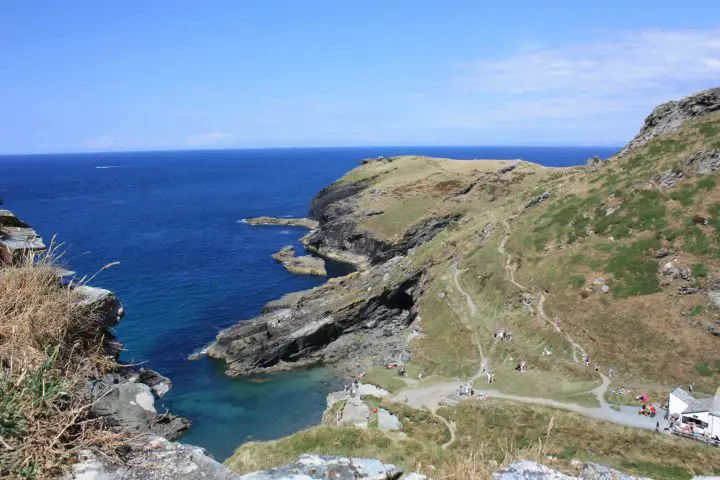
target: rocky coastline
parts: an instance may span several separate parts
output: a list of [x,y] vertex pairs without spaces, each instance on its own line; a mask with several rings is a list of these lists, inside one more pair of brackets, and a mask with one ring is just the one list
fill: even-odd
[[425,265],[415,265],[411,259],[413,248],[432,240],[438,233],[462,217],[456,214],[424,219],[393,242],[383,239],[360,227],[362,220],[374,214],[359,206],[358,196],[372,185],[366,181],[347,183],[341,180],[323,189],[311,202],[309,216],[320,225],[301,239],[306,249],[324,257],[352,264],[359,271],[339,278],[331,279],[323,285],[310,290],[288,294],[267,304],[258,317],[243,321],[221,332],[207,350],[208,356],[225,362],[228,376],[241,376],[298,369],[321,364],[337,366],[345,376],[353,377],[378,364],[395,361],[407,361],[409,354],[404,338],[417,318],[416,300],[421,294]]

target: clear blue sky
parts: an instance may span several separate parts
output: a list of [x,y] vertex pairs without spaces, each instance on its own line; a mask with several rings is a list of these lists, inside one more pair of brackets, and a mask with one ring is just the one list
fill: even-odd
[[664,0],[533,1],[325,0],[100,1],[96,0],[46,1],[6,0],[0,4],[0,153],[290,146],[385,145],[617,144],[632,136],[654,104],[720,84],[720,1]]

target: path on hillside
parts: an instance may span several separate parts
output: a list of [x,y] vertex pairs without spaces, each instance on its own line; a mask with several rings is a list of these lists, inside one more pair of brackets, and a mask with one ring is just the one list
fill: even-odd
[[[567,340],[571,345],[573,349],[572,354],[575,363],[581,362],[577,354],[578,350],[583,358],[587,357],[587,353],[568,333],[563,331],[560,327],[547,316],[544,310],[544,305],[546,298],[542,292],[539,292],[539,297],[537,307],[539,317],[549,324]],[[514,275],[515,269],[512,260],[511,254],[505,251],[505,244],[512,234],[509,224],[503,218],[502,222],[506,232],[498,247],[498,252],[506,256],[506,260],[505,267],[507,278],[511,283],[522,290],[529,291],[529,289],[516,281]]]
[[[485,392],[489,397],[536,405],[540,405],[570,411],[585,416],[626,426],[651,430],[655,428],[655,420],[638,415],[636,407],[612,407],[604,398],[611,382],[608,377],[598,371],[602,381],[600,385],[590,391],[578,393],[595,395],[600,407],[588,407],[541,397],[529,397],[505,393],[495,390],[486,390]],[[459,400],[457,396],[458,388],[465,381],[458,379],[425,385],[420,383],[391,395],[390,400],[404,403],[413,408],[426,408],[449,429],[451,439],[441,446],[446,449],[455,442],[457,434],[454,423],[436,413],[443,403],[457,403]],[[505,267],[508,281],[522,290],[531,291],[526,287],[514,279],[514,268],[511,255],[505,251],[505,245],[512,232],[507,222],[503,220],[503,225],[507,233],[498,245],[498,252],[506,256]],[[566,338],[573,348],[573,359],[578,362],[577,351],[586,357],[586,351],[565,332],[552,322],[544,311],[545,295],[540,291],[537,307],[539,316],[551,325]],[[489,367],[476,331],[470,322],[461,316],[462,324],[472,332],[480,355],[481,364],[476,372],[471,378],[471,383],[485,374],[481,365]],[[455,268],[453,274],[453,283],[461,295],[465,298],[470,318],[476,315],[478,309],[470,294],[465,291],[459,281],[459,276],[462,270]]]

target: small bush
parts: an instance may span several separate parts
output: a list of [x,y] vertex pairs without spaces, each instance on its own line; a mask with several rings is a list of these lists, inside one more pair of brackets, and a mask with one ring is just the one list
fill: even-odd
[[713,374],[713,370],[707,362],[708,361],[704,361],[696,366],[696,369],[700,375],[705,376],[712,376]]
[[698,181],[697,188],[702,189],[711,190],[715,188],[716,184],[716,182],[714,178],[710,177],[706,177]]
[[585,276],[581,275],[571,275],[568,279],[568,284],[572,286],[574,288],[579,288],[586,284],[586,280]]
[[707,267],[703,264],[693,264],[691,267],[691,271],[693,276],[696,277],[706,277],[708,273],[708,271]]
[[689,313],[691,316],[695,316],[699,315],[703,312],[704,308],[704,305],[700,304],[698,304],[689,311]]

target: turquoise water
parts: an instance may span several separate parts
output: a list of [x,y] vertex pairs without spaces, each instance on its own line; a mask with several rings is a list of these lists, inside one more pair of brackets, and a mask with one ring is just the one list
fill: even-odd
[[[297,241],[304,230],[284,227],[250,227],[240,220],[259,215],[304,216],[314,194],[369,156],[417,153],[453,158],[522,158],[554,166],[580,164],[592,155],[609,156],[616,149],[604,148],[463,147],[380,147],[376,148],[248,150],[28,156],[0,156],[0,194],[7,206],[47,238],[56,233],[65,246],[70,267],[81,273],[94,273],[108,263],[117,261],[121,264],[99,274],[93,284],[114,290],[125,305],[127,315],[115,332],[127,347],[121,358],[148,366],[171,378],[175,386],[162,402],[176,414],[190,418],[195,424],[183,440],[204,447],[223,460],[243,441],[275,439],[319,422],[327,393],[338,388],[338,381],[322,369],[235,380],[224,376],[222,365],[207,359],[191,362],[186,357],[209,343],[221,329],[258,314],[263,304],[288,292],[310,288],[324,282],[320,278],[291,275],[269,256],[290,243],[301,249]],[[331,276],[344,273],[340,266],[330,265]]]

